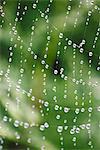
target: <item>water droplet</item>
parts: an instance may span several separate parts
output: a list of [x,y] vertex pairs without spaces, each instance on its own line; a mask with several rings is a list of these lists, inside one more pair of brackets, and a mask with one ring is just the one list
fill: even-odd
[[33,4],[33,9],[35,9],[37,5],[35,4]]
[[25,122],[24,125],[25,130],[26,129],[29,128],[29,123]]
[[63,33],[60,33],[59,36],[59,38],[63,38]]
[[93,56],[93,52],[89,52],[89,55],[90,57]]
[[58,74],[58,70],[54,70],[54,74],[57,75]]
[[69,112],[70,108],[66,107],[64,107],[64,112],[67,113]]
[[57,129],[57,130],[60,134],[63,130],[63,126],[58,126]]
[[14,125],[15,127],[19,127],[20,122],[17,120],[15,120]]

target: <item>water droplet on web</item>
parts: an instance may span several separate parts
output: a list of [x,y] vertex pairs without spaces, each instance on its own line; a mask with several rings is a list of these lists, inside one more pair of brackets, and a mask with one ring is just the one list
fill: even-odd
[[[89,135],[92,130],[92,122],[94,128],[95,126],[91,117],[95,111],[100,112],[100,107],[98,106],[94,107],[95,99],[94,97],[96,97],[92,90],[95,84],[91,85],[94,79],[94,75],[92,67],[92,56],[96,54],[97,43],[100,29],[98,25],[96,32],[93,36],[93,42],[91,46],[93,50],[89,51],[88,49],[91,39],[88,39],[88,33],[92,20],[92,16],[98,12],[99,8],[94,2],[86,0],[86,4],[81,1],[79,3],[75,2],[77,6],[74,13],[73,12],[74,9],[72,0],[69,0],[64,16],[63,23],[59,24],[59,21],[57,24],[57,16],[52,23],[52,14],[54,5],[53,0],[49,0],[48,4],[46,4],[41,7],[43,2],[42,3],[37,0],[29,5],[30,2],[22,6],[22,3],[18,2],[17,7],[16,15],[13,22],[8,23],[9,29],[9,37],[11,37],[9,40],[10,46],[8,47],[9,55],[7,62],[8,64],[7,70],[0,72],[0,85],[2,81],[3,74],[6,81],[7,79],[7,86],[4,87],[7,88],[7,101],[11,100],[11,104],[15,101],[19,105],[18,114],[16,112],[16,116],[25,113],[24,111],[26,110],[26,115],[23,115],[24,119],[22,117],[18,120],[11,116],[10,118],[6,113],[2,118],[2,122],[7,125],[13,124],[16,130],[20,131],[20,126],[25,131],[25,135],[27,143],[33,148],[34,144],[34,140],[32,140],[31,135],[35,133],[34,130],[46,131],[41,133],[42,137],[39,142],[43,144],[37,148],[45,149],[49,149],[45,145],[45,141],[49,142],[48,135],[50,128],[52,132],[57,132],[57,143],[59,138],[59,142],[58,149],[63,150],[68,148],[65,146],[71,142],[64,142],[67,140],[64,137],[71,134],[71,141],[73,143],[73,147],[77,149],[80,142],[76,135],[79,134],[79,138],[81,138],[81,131],[87,129],[87,138],[91,138],[88,141],[87,146],[91,146],[88,148],[94,148],[92,143],[93,137]],[[20,34],[19,29],[19,23],[24,25],[24,23],[27,28],[27,23],[24,22],[27,17],[32,8],[33,21],[30,13],[29,33],[25,32],[26,35],[29,35],[29,38],[24,39],[24,34]],[[0,6],[1,14],[2,18],[3,16],[2,27],[3,31],[6,27],[6,13],[2,9],[6,10],[6,5],[1,8]],[[15,143],[18,147],[23,137],[19,132],[14,131],[14,135],[16,139]],[[18,60],[19,62],[16,66],[18,73],[15,72],[15,76],[14,77],[16,81],[12,81],[13,71],[13,67],[16,62],[17,55],[18,53]],[[10,103],[2,102],[5,108],[5,112],[10,111],[11,107]],[[57,58],[56,64],[57,67],[52,67],[52,61],[50,63],[50,59],[55,61]],[[99,63],[99,58],[97,64],[95,67],[98,72],[100,70]],[[82,23],[82,29],[79,33],[77,29],[81,27]],[[89,54],[87,55],[90,56],[85,59],[85,54]],[[3,92],[0,89],[0,98]],[[26,149],[28,150],[31,148],[27,145]],[[55,51],[54,55],[51,55],[54,49]],[[56,45],[53,50],[52,44]],[[23,110],[25,105],[28,109]],[[49,74],[50,70],[54,75]],[[4,128],[0,124],[0,129]],[[86,13],[80,11],[84,11],[84,6]],[[61,13],[62,17],[63,19],[63,13]],[[52,37],[56,35],[55,39]],[[0,145],[2,150],[4,148]],[[26,76],[31,73],[32,75]],[[85,14],[87,16],[82,17]],[[22,33],[25,31],[22,29]],[[38,43],[37,40],[41,40]],[[79,56],[78,53],[82,53]],[[3,4],[6,2],[4,0]],[[31,60],[32,56],[34,58]],[[27,117],[29,112],[29,117]],[[87,113],[89,115],[84,115]],[[36,117],[36,122],[34,121]],[[2,144],[1,139],[0,144]],[[52,142],[50,140],[50,145]],[[27,90],[22,89],[26,88]],[[80,124],[77,122],[80,121]],[[83,19],[81,22],[81,18]],[[14,89],[15,91],[13,95]],[[92,32],[91,37],[92,39]]]
[[50,127],[49,126],[49,125],[46,121],[44,124],[45,129],[46,128]]
[[67,113],[69,112],[70,108],[64,107],[64,112]]
[[30,139],[29,137],[27,140],[28,143],[31,143],[32,141],[31,137]]
[[4,122],[7,122],[8,121],[8,117],[6,116],[4,116],[3,119]]
[[63,130],[63,126],[58,126],[57,128],[57,132],[61,133]]
[[69,46],[72,45],[72,41],[70,40],[68,40],[68,44]]
[[19,127],[20,122],[17,120],[14,121],[14,126],[17,127]]
[[37,5],[35,4],[33,4],[33,9],[35,9]]
[[80,48],[80,53],[83,53],[84,51],[84,49],[82,48]]
[[59,120],[60,119],[60,115],[57,115],[56,118],[57,119]]
[[63,33],[60,33],[59,36],[59,38],[63,38]]
[[54,70],[54,74],[57,75],[58,74],[58,70]]
[[29,128],[29,123],[25,122],[24,125],[25,130],[26,129]]
[[40,125],[40,131],[44,131],[45,128],[44,125]]
[[93,56],[93,52],[89,52],[89,56]]

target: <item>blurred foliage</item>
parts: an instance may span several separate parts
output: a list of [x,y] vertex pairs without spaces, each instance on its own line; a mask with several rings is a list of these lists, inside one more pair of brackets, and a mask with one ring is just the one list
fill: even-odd
[[[92,87],[89,83],[95,84],[96,80],[99,84],[99,71],[97,70],[99,60],[98,56],[100,55],[100,41],[98,37],[94,50],[92,47],[94,39],[95,39],[98,26],[99,26],[100,14],[98,13],[100,9],[98,0],[95,0],[92,6],[90,0],[88,2],[84,0],[80,9],[79,8],[79,0],[67,1],[69,0],[53,0],[53,1],[50,7],[50,12],[45,12],[49,3],[49,0],[40,0],[37,4],[39,8],[34,9],[32,7],[36,1],[26,0],[6,0],[6,4],[4,6],[4,1],[2,0],[0,8],[2,7],[5,14],[1,19],[0,40],[0,112],[0,141],[4,140],[0,146],[3,145],[3,149],[24,149],[28,148],[36,150],[41,148],[42,145],[45,145],[47,150],[59,150],[62,146],[66,150],[79,149],[83,149],[87,150],[91,148],[88,143],[89,141],[89,136],[88,132],[91,131],[92,143],[94,146],[94,150],[100,150],[100,114],[97,108],[100,104],[100,93],[99,95],[100,86],[96,87]],[[80,53],[80,48],[76,47],[75,70],[75,82],[73,82],[73,46],[67,44],[68,42],[66,38],[79,46],[84,38],[86,42],[84,46],[84,53]],[[70,134],[70,130],[75,126],[81,128],[81,124],[88,124],[89,114],[88,108],[93,107],[91,119],[91,130],[86,129],[78,131],[79,133]],[[51,37],[48,48],[48,56],[45,63],[50,66],[46,70],[46,65],[41,63],[44,57],[47,41],[47,33],[50,32]],[[60,135],[57,131],[57,126],[68,126],[68,130],[64,130]],[[13,46],[13,55],[11,64],[8,62],[9,58],[9,47]],[[93,10],[88,26],[85,24],[89,10]],[[89,59],[93,59],[91,65],[92,78],[89,81]],[[49,128],[41,132],[40,128],[46,121],[49,125]],[[46,75],[46,84],[45,88],[48,94],[44,93],[43,77],[44,71]],[[64,75],[69,78],[65,81],[60,74],[60,68],[64,68]],[[74,148],[72,139],[75,135],[77,139],[77,146]],[[68,6],[71,6],[71,10],[66,21],[66,12]],[[75,90],[77,90],[78,104],[75,104]],[[25,69],[22,78],[20,75],[21,66]],[[65,83],[67,86],[67,97],[64,98]],[[42,15],[49,17],[49,24],[44,17],[41,17],[41,13],[44,12]],[[19,79],[22,79],[21,86],[18,91],[18,83]],[[64,112],[64,107],[70,108],[70,112],[66,113]],[[60,145],[60,137],[63,137],[64,141],[64,145]],[[88,52],[93,50],[92,58],[88,57]],[[22,14],[26,5],[28,9],[24,15]],[[32,28],[33,24],[35,29],[31,40]],[[57,76],[53,73],[55,69],[59,70]],[[15,21],[17,12],[19,12],[18,21]],[[89,103],[90,96],[88,95],[92,91],[91,103]],[[80,113],[76,114],[75,113],[76,108],[79,108]],[[76,17],[77,21],[76,28],[73,27]],[[63,38],[59,39],[59,34],[63,32]],[[60,55],[57,59],[57,51],[60,50]],[[82,99],[82,93],[85,93],[85,100]],[[55,110],[55,105],[59,105],[58,111]],[[58,121],[55,117],[60,114],[60,118]],[[77,121],[73,123],[73,119],[77,116]],[[80,76],[80,69],[83,69],[82,76]],[[80,61],[83,60],[84,62],[81,68]],[[16,120],[20,122],[16,128]],[[82,113],[81,111],[82,107],[86,110]],[[17,8],[19,1],[20,3],[20,9]],[[56,95],[57,102],[53,99]],[[64,46],[68,46],[66,50],[64,50]],[[52,89],[56,86],[56,92]],[[64,29],[64,22],[66,22],[66,26]],[[56,61],[59,61],[58,65],[56,65]],[[79,10],[79,16],[76,15]],[[31,74],[34,69],[34,75]],[[84,101],[84,105],[82,106],[82,101]],[[18,103],[19,108],[17,108],[17,101]],[[37,55],[37,59],[33,58]],[[10,72],[8,67],[10,64]],[[57,82],[53,82],[55,78]],[[32,43],[32,48],[31,48],[30,43]],[[33,53],[30,52],[30,48],[33,52]],[[47,26],[47,24],[49,27],[49,32]],[[67,122],[63,123],[65,119]],[[10,91],[8,90],[11,85]],[[43,139],[44,135],[46,139]],[[61,42],[61,44],[57,43]],[[48,104],[48,106],[44,105]],[[22,66],[21,65],[22,60]]]

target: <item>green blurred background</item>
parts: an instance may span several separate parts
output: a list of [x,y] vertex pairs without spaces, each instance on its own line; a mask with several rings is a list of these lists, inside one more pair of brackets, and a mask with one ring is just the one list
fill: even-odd
[[[5,0],[7,1],[1,0],[0,11],[1,15],[0,22],[0,94],[0,149],[5,149],[9,150],[14,149],[28,149],[37,150],[41,149],[52,150],[71,150],[75,149],[84,150],[92,149],[96,150],[100,150],[100,81],[100,55],[100,41],[99,37],[100,27],[100,4],[99,0],[79,0],[35,0]],[[57,73],[53,73],[55,69]]]

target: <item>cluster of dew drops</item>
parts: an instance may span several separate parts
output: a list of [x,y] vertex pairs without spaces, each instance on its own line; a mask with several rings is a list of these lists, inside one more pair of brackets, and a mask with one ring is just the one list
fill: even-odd
[[[51,34],[54,30],[58,30],[57,26],[52,25],[53,29],[50,28],[49,16],[50,10],[53,4],[53,0],[49,0],[49,2],[45,11],[43,11],[38,8],[39,4],[39,0],[36,0],[32,5],[33,10],[37,10],[42,18],[43,18],[46,24],[46,46],[45,51],[43,57],[43,59],[39,58],[38,57],[35,53],[32,48],[33,47],[33,43],[32,42],[35,29],[34,22],[38,22],[39,18],[32,20],[33,24],[31,28],[31,34],[29,44],[27,51],[30,55],[34,56],[33,59],[35,60],[39,59],[43,68],[41,71],[43,75],[43,87],[42,91],[45,97],[46,96],[47,98],[48,93],[46,87],[47,82],[46,81],[47,75],[46,70],[52,69],[54,76],[52,91],[55,93],[52,99],[54,105],[50,106],[48,101],[42,99],[38,99],[38,101],[40,104],[40,111],[41,117],[45,117],[45,114],[43,110],[43,107],[45,107],[48,115],[50,110],[50,107],[55,107],[51,110],[57,111],[56,120],[60,121],[59,120],[61,119],[61,115],[57,112],[59,111],[63,111],[64,115],[72,111],[70,110],[75,110],[75,116],[72,122],[76,124],[79,112],[85,113],[83,112],[88,111],[88,122],[83,124],[84,123],[77,125],[66,125],[67,123],[67,119],[64,119],[63,125],[57,125],[56,128],[56,132],[58,133],[60,144],[61,150],[64,150],[64,138],[62,133],[65,132],[67,137],[67,131],[70,127],[70,131],[68,131],[72,136],[72,138],[73,146],[77,148],[77,142],[78,142],[76,134],[79,134],[81,130],[87,129],[88,137],[89,139],[88,144],[92,150],[94,146],[92,142],[91,129],[91,116],[93,109],[96,109],[96,111],[100,112],[100,106],[99,106],[95,108],[91,107],[92,99],[92,92],[91,88],[88,94],[89,96],[89,107],[85,109],[84,105],[85,93],[83,92],[81,97],[83,101],[82,104],[82,108],[78,108],[78,98],[79,98],[77,89],[74,90],[75,103],[76,109],[68,106],[63,107],[58,104],[57,95],[57,79],[58,71],[57,69],[53,69],[47,62],[46,64],[46,58],[47,60],[48,56],[49,45],[51,41]],[[10,42],[12,46],[12,44],[15,36],[17,37],[17,41],[14,45],[14,46],[15,47],[11,46],[8,48],[9,52],[9,56],[7,69],[5,73],[2,69],[0,72],[0,80],[3,75],[4,75],[7,82],[7,97],[9,98],[11,90],[11,89],[14,85],[16,92],[21,93],[26,96],[30,98],[33,102],[38,98],[33,95],[32,94],[32,90],[31,88],[27,91],[21,88],[21,85],[25,71],[23,65],[27,63],[27,58],[23,59],[23,46],[24,42],[20,35],[18,35],[17,28],[17,24],[19,20],[22,21],[26,14],[29,8],[26,4],[22,13],[22,15],[19,19],[20,14],[21,4],[22,3],[18,2],[16,16],[14,21],[14,25],[10,21],[8,25],[11,29],[12,30],[8,33],[11,35]],[[80,61],[80,68],[79,72],[81,77],[80,80],[76,80],[75,75],[75,71],[76,63],[75,65],[76,53],[77,49],[79,50],[80,54],[83,54],[85,50],[82,45],[85,45],[86,41],[83,37],[83,39],[79,45],[73,42],[70,38],[66,37],[65,36],[63,32],[59,32],[59,39],[57,52],[56,55],[58,61],[60,56],[61,50],[60,52],[60,47],[62,44],[62,40],[66,40],[66,45],[63,46],[64,55],[66,55],[66,51],[68,47],[72,47],[73,51],[73,76],[72,78],[68,76],[64,73],[64,69],[62,66],[60,69],[60,77],[64,82],[64,90],[63,97],[66,101],[68,95],[67,92],[67,86],[68,88],[67,81],[70,79],[77,86],[79,83],[83,86],[87,84],[91,87],[92,86],[93,87],[98,86],[98,82],[97,82],[93,84],[91,82],[92,73],[91,69],[92,63],[92,59],[96,45],[99,36],[100,28],[100,24],[99,24],[95,35],[91,51],[87,51],[89,57],[88,66],[88,78],[90,82],[86,83],[83,79],[83,71],[84,61],[82,58]],[[13,57],[13,49],[17,49],[17,45],[18,41],[20,44],[20,68],[19,72],[20,74],[19,79],[18,79],[16,84],[11,80],[10,75],[11,68]],[[46,120],[44,123],[40,124],[34,122],[31,124],[27,122],[16,120],[15,120],[13,124],[15,128],[22,126],[24,127],[24,130],[34,126],[38,127],[41,132],[43,132],[48,129],[51,125]],[[89,9],[86,19],[85,26],[85,30],[89,24],[89,22],[94,11],[95,10],[99,12],[100,8],[96,5],[95,5],[93,0],[89,1],[90,0],[86,0],[86,3],[87,7],[91,6],[91,10]],[[65,30],[67,26],[67,20],[72,9],[71,5],[72,1],[73,0],[69,0],[69,4],[67,7],[65,18],[63,26],[63,30]],[[74,19],[75,20],[73,26],[74,29],[78,28],[77,27],[78,22],[81,9],[82,6],[84,2],[81,0],[79,2],[77,14]],[[7,3],[8,2],[4,1],[3,2],[2,6],[0,6],[0,11],[2,19],[2,22],[0,26],[2,30],[6,15],[4,11],[4,7],[6,7]],[[4,116],[2,121],[6,123],[7,122],[11,122],[13,118],[9,118],[6,116]],[[32,75],[31,76],[32,80],[34,79],[35,69],[36,65],[37,64],[33,63]],[[0,149],[3,149],[3,145],[5,144],[2,136],[0,136]],[[20,106],[20,99],[19,94],[18,96],[16,96],[17,107],[19,110]],[[16,138],[16,141],[20,140],[21,136],[20,135],[16,130],[15,134]],[[100,61],[100,55],[98,58],[98,64],[96,70],[100,72],[100,64],[99,59]],[[5,111],[9,110],[8,109],[9,103],[6,102],[5,107]],[[26,143],[31,144],[32,143],[32,139],[28,138]],[[45,133],[43,133],[42,140],[45,141],[46,139]],[[41,149],[45,149],[45,144],[41,146]],[[32,105],[33,111],[36,105]],[[32,134],[31,130],[29,130],[29,134]],[[60,62],[56,61],[56,65]],[[16,145],[18,145],[18,142],[16,142]],[[34,113],[34,111],[31,112]]]

